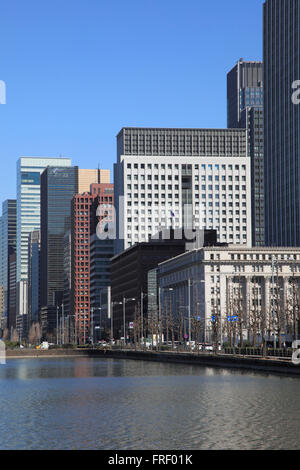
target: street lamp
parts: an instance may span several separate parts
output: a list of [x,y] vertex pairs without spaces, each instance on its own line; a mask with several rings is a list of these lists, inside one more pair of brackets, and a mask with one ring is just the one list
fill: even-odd
[[111,344],[113,340],[113,309],[114,305],[122,305],[122,302],[118,302],[114,301],[116,302],[111,302]]
[[125,315],[126,317],[125,306],[126,302],[133,301],[137,300],[134,298],[127,298],[123,297],[123,319],[124,335],[124,345],[126,345],[126,330]]
[[[92,345],[94,345],[94,313],[95,310],[99,310],[101,313],[102,308],[100,307],[92,307],[91,310],[91,325],[92,333],[91,337],[92,341]],[[101,337],[101,315],[100,317],[100,339]]]

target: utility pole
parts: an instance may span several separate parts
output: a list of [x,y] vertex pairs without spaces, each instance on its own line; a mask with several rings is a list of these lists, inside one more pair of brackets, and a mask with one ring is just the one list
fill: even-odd
[[126,344],[126,333],[125,316],[125,297],[123,297],[123,329],[124,343],[124,347]]
[[189,348],[191,345],[191,297],[190,292],[191,282],[189,277],[188,280],[188,314],[189,332]]
[[62,334],[63,332],[62,340],[62,344],[65,344],[65,325],[64,310],[64,304],[62,304],[62,317],[63,321]]
[[58,346],[58,310],[59,308],[57,304],[56,313],[56,343]]
[[94,311],[94,307],[92,307],[91,310],[91,321],[92,333],[91,331],[92,347],[94,344],[94,328],[93,323]]

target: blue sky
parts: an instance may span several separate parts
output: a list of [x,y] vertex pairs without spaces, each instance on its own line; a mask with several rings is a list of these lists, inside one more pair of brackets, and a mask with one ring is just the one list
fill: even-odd
[[211,2],[198,0],[2,0],[0,10],[0,80],[5,81],[7,88],[7,105],[0,105],[0,202],[16,195],[16,161],[19,156],[69,156],[74,163],[83,168],[112,168],[116,157],[115,135],[124,126],[179,127],[226,127],[226,74],[240,57],[251,60],[262,60],[262,0],[215,0]]

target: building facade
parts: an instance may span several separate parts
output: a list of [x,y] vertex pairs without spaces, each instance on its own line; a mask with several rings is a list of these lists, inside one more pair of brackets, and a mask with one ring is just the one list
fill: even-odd
[[110,183],[110,170],[96,169],[78,169],[78,193],[82,193],[89,192],[91,184]]
[[115,189],[115,202],[117,222],[116,253],[119,253],[138,242],[145,242],[162,228],[168,227],[175,228],[185,227],[189,229],[215,229],[218,233],[218,241],[225,243],[240,243],[251,247],[251,200],[250,161],[248,157],[247,130],[238,129],[228,130],[180,129],[151,129],[123,128],[117,137],[118,151],[118,160],[114,167]]
[[97,224],[103,220],[105,224],[113,221],[113,206],[114,200],[113,189],[113,185],[109,183],[104,183],[100,184],[92,184],[89,192],[74,195],[72,200],[71,219],[71,313],[75,317],[76,333],[79,342],[86,342],[89,335],[90,329],[91,295],[91,237],[96,234]]
[[[111,263],[111,291],[112,307],[114,338],[123,338],[125,328],[125,336],[129,335],[129,324],[135,321],[135,316],[139,318],[141,310],[141,304],[145,320],[146,319],[149,301],[152,302],[148,294],[148,271],[152,270],[158,266],[158,264],[164,260],[169,259],[185,251],[186,247],[186,241],[182,238],[177,238],[171,235],[169,240],[162,238],[142,243],[138,243],[112,258]],[[124,320],[124,312],[125,314],[125,323]]]
[[29,234],[28,247],[28,315],[29,325],[32,323],[38,323],[40,320],[40,231],[35,231]]
[[243,128],[248,130],[248,154],[251,160],[251,192],[252,222],[252,242],[253,246],[264,246],[264,157],[264,142],[263,133],[264,129],[263,110],[263,66],[262,62],[252,61],[245,61],[241,58],[227,76],[227,100],[228,128]]
[[16,252],[13,252],[9,257],[9,276],[8,274],[9,282],[9,287],[8,310],[8,328],[12,338],[12,330],[16,329],[16,319],[17,297],[17,293],[16,270]]
[[3,304],[1,308],[1,314],[3,321],[3,327],[9,327],[8,323],[9,289],[9,258],[16,250],[16,200],[6,200],[2,205],[2,214],[0,224],[0,285],[2,286],[3,298]]
[[31,232],[40,229],[40,176],[47,166],[60,167],[71,167],[71,159],[67,158],[27,157],[21,157],[17,163],[17,314],[28,314],[27,286],[28,276],[28,237]]
[[265,148],[264,168],[265,180],[265,204],[266,242],[267,246],[300,246],[300,188],[299,184],[300,172],[300,105],[293,102],[292,97],[294,92],[293,83],[300,79],[300,5],[298,0],[267,0],[263,6],[264,36],[263,56],[264,68],[264,83],[268,85],[265,90],[264,99],[265,124],[264,128]]
[[64,237],[66,232],[70,230],[71,208],[71,201],[78,188],[77,167],[49,167],[45,169],[41,176],[41,275],[41,307],[61,305],[63,300],[64,284]]
[[[235,328],[235,343],[239,344],[241,332],[243,340],[253,341],[254,336],[258,345],[264,336],[270,341],[274,341],[274,332],[277,344],[286,341],[290,341],[297,336],[299,314],[300,300],[299,296],[300,278],[300,250],[285,248],[248,248],[240,246],[231,246],[227,247],[208,247],[183,254],[159,265],[158,280],[162,292],[167,292],[174,316],[178,318],[183,315],[187,322],[189,317],[193,320],[197,319],[201,323],[200,340],[212,343],[217,320],[218,322],[218,342],[230,342],[230,335]],[[160,301],[164,306],[164,298]]]

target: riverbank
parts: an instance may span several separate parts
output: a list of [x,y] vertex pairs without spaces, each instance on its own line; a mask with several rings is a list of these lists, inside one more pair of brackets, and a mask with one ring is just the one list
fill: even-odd
[[146,351],[124,350],[112,349],[114,350],[76,349],[64,349],[34,350],[25,349],[21,350],[7,350],[6,355],[7,359],[31,358],[40,358],[89,357],[100,357],[122,359],[127,359],[148,361],[176,363],[194,365],[223,368],[253,370],[265,372],[269,372],[295,376],[300,376],[300,367],[293,364],[291,360],[285,359],[251,357],[227,355],[199,354],[199,355],[187,352],[180,353],[174,352],[164,352]]

